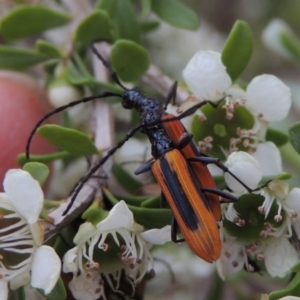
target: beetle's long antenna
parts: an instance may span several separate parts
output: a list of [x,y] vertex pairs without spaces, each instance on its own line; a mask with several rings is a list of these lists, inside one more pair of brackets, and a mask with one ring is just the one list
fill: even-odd
[[123,139],[117,143],[114,147],[110,149],[104,157],[94,166],[93,166],[85,176],[81,178],[80,182],[75,189],[69,204],[68,205],[65,211],[63,212],[63,216],[65,216],[71,208],[77,196],[84,185],[93,175],[117,150],[125,144],[125,142],[129,140],[137,131],[141,129],[144,125],[139,125],[127,132],[127,133],[124,139]]
[[47,119],[53,115],[62,111],[70,107],[72,107],[80,103],[84,103],[97,99],[101,98],[105,98],[113,96],[116,96],[122,98],[122,95],[117,93],[111,92],[102,92],[104,93],[94,96],[85,97],[79,100],[74,101],[60,107],[52,111],[47,114],[41,119],[39,121],[32,130],[28,138],[26,145],[26,158],[29,159],[30,153],[30,148],[31,142],[35,133],[41,124]]
[[128,90],[121,82],[119,78],[116,73],[111,66],[103,57],[92,43],[91,48],[93,52],[103,64],[106,67],[110,74],[114,82],[118,85],[125,90]]

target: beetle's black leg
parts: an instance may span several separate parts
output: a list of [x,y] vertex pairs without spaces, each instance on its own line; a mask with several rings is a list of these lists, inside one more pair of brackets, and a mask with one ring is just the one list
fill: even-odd
[[177,238],[178,228],[178,224],[175,218],[173,216],[172,220],[171,229],[171,238],[174,243],[179,243],[184,242],[186,241],[182,238],[183,239],[179,239]]
[[167,95],[165,104],[164,105],[164,109],[166,110],[168,105],[170,102],[174,105],[175,104],[177,88],[177,81],[175,81],[169,90]]
[[220,196],[225,199],[230,200],[225,202],[225,203],[232,202],[238,202],[239,200],[239,199],[231,194],[221,190],[213,188],[201,188],[201,190],[205,193],[211,193]]

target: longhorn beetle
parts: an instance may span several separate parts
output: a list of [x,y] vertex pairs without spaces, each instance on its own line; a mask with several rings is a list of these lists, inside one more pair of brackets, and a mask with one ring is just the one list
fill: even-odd
[[136,109],[140,114],[140,124],[128,131],[124,139],[120,141],[101,159],[88,172],[80,181],[75,189],[70,202],[63,214],[66,215],[70,209],[82,187],[101,166],[129,139],[138,131],[146,134],[152,145],[152,152],[153,160],[147,162],[137,169],[135,174],[139,174],[151,169],[162,190],[162,205],[166,199],[175,217],[172,223],[172,239],[175,243],[183,240],[177,240],[177,227],[179,227],[184,239],[197,255],[209,262],[219,258],[221,249],[220,238],[216,221],[221,219],[220,201],[219,196],[233,202],[239,200],[230,194],[217,189],[212,177],[207,168],[207,164],[213,163],[232,176],[250,192],[254,191],[233,174],[217,159],[199,153],[192,140],[192,135],[189,134],[179,120],[191,114],[204,105],[209,104],[216,108],[223,100],[223,98],[216,103],[206,100],[195,105],[177,117],[166,112],[166,107],[176,96],[177,83],[175,82],[169,92],[164,106],[157,100],[142,94],[136,89],[127,89],[120,81],[117,75],[110,65],[92,45],[92,50],[109,72],[114,82],[124,90],[123,94],[111,92],[104,92],[98,95],[84,98],[60,107],[44,116],[35,126],[29,136],[26,147],[26,155],[29,160],[31,140],[38,127],[49,117],[70,107],[97,99],[114,96],[122,98],[122,106],[126,109]]

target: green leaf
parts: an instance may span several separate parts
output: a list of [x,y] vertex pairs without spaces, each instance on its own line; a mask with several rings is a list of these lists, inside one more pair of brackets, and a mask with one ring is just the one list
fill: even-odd
[[116,35],[116,39],[125,39],[133,41],[140,44],[141,42],[141,30],[137,19],[137,15],[130,0],[123,0],[121,1],[117,1],[116,6],[114,14],[114,19]]
[[112,41],[111,26],[111,21],[109,16],[107,12],[103,10],[96,10],[91,13],[86,17],[82,20],[77,29],[75,35],[75,40],[81,43],[85,46],[90,44],[95,41],[105,40],[110,42]]
[[160,18],[164,21],[174,26],[181,28],[190,30],[194,30],[198,29],[199,25],[199,21],[196,13],[181,2],[177,0],[152,0],[152,9],[158,16]]
[[70,16],[65,14],[59,13],[42,6],[24,5],[15,8],[5,15],[0,22],[0,33],[4,38],[9,39],[20,39],[32,35],[41,33],[49,29],[56,27],[61,26],[67,23],[71,20]]
[[154,196],[152,197],[147,199],[147,200],[142,202],[141,207],[150,208],[160,208],[161,206],[161,196],[160,194],[156,196]]
[[141,14],[144,18],[145,17],[150,13],[151,9],[151,0],[141,0],[142,11]]
[[150,60],[148,52],[141,46],[131,41],[125,40],[119,40],[112,46],[111,53],[111,59],[112,65],[114,69],[120,78],[122,80],[126,82],[138,80],[147,70],[150,64]]
[[32,66],[38,63],[45,61],[49,59],[50,58],[36,51],[18,48],[7,46],[0,46],[0,69],[22,70]]
[[52,124],[48,124],[40,127],[37,131],[40,135],[55,145],[63,150],[67,151],[71,154],[80,156],[81,155],[86,155],[97,154],[98,151],[91,139],[85,134],[80,131],[73,129],[63,127],[58,125]]
[[286,288],[282,290],[273,292],[269,294],[269,300],[277,300],[282,298],[286,296],[294,296],[299,297],[300,295],[300,274],[298,271],[294,277],[292,281],[288,284]]
[[115,195],[117,194],[113,195],[119,200],[123,200],[129,205],[135,206],[139,207],[142,206],[143,202],[147,201],[149,198],[149,196],[144,196],[126,195]]
[[288,180],[292,177],[290,173],[284,172],[281,173],[276,176],[277,177],[272,178],[272,180]]
[[112,170],[113,173],[117,180],[122,186],[124,188],[130,193],[135,193],[142,185],[136,178],[130,175],[120,164],[114,163]]
[[23,169],[31,174],[31,176],[39,182],[41,186],[45,183],[48,177],[50,172],[48,167],[44,164],[36,162],[28,162],[30,163],[26,163],[23,167]]
[[140,26],[143,33],[146,33],[152,31],[156,29],[160,26],[160,22],[156,20],[151,20],[149,21],[145,21],[140,23]]
[[42,295],[46,297],[47,300],[63,300],[67,298],[67,295],[65,286],[63,281],[60,276],[58,281],[53,289],[50,293],[46,295],[43,290],[39,289],[37,289]]
[[36,155],[30,155],[30,159],[28,160],[25,153],[18,155],[17,160],[18,164],[21,166],[29,162],[37,162],[46,164],[59,159],[65,158],[71,156],[71,155],[69,152],[65,151],[60,151],[62,152],[52,153],[54,154]]
[[271,141],[278,147],[282,146],[288,142],[289,140],[289,136],[286,134],[278,130],[272,128],[268,128],[267,130],[266,139],[267,141]]
[[101,221],[105,219],[108,215],[108,211],[102,209],[100,203],[99,199],[97,200],[95,200],[90,207],[88,207],[86,211],[82,214],[81,218],[87,221],[92,223],[95,226]]
[[285,32],[284,32],[280,34],[280,39],[283,45],[293,58],[299,62],[300,62],[300,44],[299,40],[295,39],[297,38]]
[[250,28],[248,24],[244,21],[239,20],[235,22],[235,23],[228,37],[223,49],[222,54],[222,60],[227,69],[227,71],[233,82],[237,79],[244,70],[250,60],[253,50],[254,42],[252,33]]
[[112,19],[114,15],[115,10],[116,12],[116,7],[118,0],[98,0],[98,2],[95,7],[99,9],[104,10],[109,14]]
[[44,40],[37,40],[35,47],[38,53],[48,58],[62,58],[63,56],[63,55],[55,46],[48,42]]
[[95,7],[105,10],[110,16],[113,21],[115,34],[115,40],[122,39],[127,39],[135,42],[141,44],[141,31],[138,22],[136,13],[133,6],[132,1],[128,0],[121,0],[123,1],[115,0],[103,0]]
[[298,262],[291,268],[291,272],[297,273],[300,272],[300,260],[298,260]]
[[[138,207],[130,205],[128,205],[129,209],[133,212],[135,221],[143,226],[148,229],[157,228],[161,228],[167,225],[171,224],[172,217],[172,213],[170,209],[166,209],[158,208],[156,209],[152,208]],[[116,198],[111,194],[109,190],[105,189],[104,188],[104,193],[111,203],[116,204],[120,201]]]
[[298,122],[293,125],[293,126],[289,128],[290,140],[292,145],[296,151],[300,154],[300,122]]

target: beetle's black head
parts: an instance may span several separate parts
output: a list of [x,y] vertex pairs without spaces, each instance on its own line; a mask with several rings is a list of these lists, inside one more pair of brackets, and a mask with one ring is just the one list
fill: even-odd
[[126,109],[131,109],[135,107],[137,102],[141,96],[140,92],[136,89],[132,89],[128,90],[125,90],[123,94],[122,101],[122,106]]

